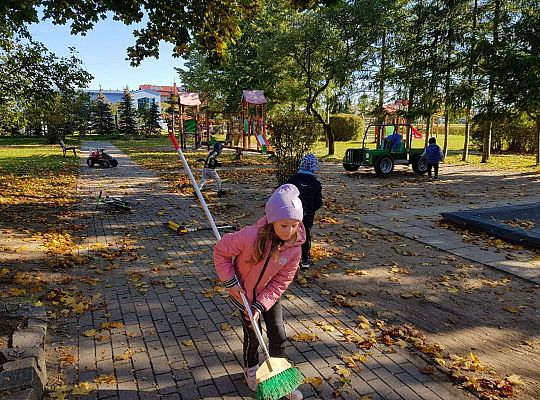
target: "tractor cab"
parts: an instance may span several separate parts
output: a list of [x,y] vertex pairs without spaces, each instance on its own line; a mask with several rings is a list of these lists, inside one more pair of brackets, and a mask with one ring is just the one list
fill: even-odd
[[[423,147],[417,148],[412,148],[414,138],[422,137],[418,131],[410,124],[397,124],[370,124],[365,130],[361,148],[351,149],[347,149],[343,162],[344,169],[347,171],[355,171],[362,167],[373,167],[377,175],[382,176],[386,176],[392,173],[395,165],[412,165],[413,170],[419,174],[423,174],[427,172],[427,164],[424,157],[422,157]],[[375,143],[375,148],[367,147],[370,142]]]

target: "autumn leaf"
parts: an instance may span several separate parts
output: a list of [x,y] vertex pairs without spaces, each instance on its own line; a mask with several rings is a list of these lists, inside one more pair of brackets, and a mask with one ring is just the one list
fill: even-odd
[[297,299],[295,298],[297,297],[292,294],[285,294],[285,298],[286,296],[287,300],[292,301],[295,299]]
[[183,340],[181,343],[186,347],[193,347],[194,343],[193,344],[193,340],[189,339],[190,340]]
[[104,330],[109,330],[122,328],[124,326],[122,322],[103,322],[101,325],[101,329]]
[[102,374],[93,380],[97,384],[112,384],[116,383],[116,379],[114,375],[112,374],[106,375],[108,374]]
[[10,275],[10,271],[9,269],[4,267],[0,271],[0,279],[5,279]]
[[514,385],[523,385],[526,383],[520,375],[512,374],[505,378],[507,381]]
[[24,289],[14,288],[10,288],[12,289],[8,290],[8,294],[13,297],[15,297],[22,296],[26,294],[26,290]]
[[315,334],[305,333],[301,333],[288,338],[294,341],[301,342],[312,342],[320,340],[320,338]]
[[61,385],[53,388],[49,394],[49,398],[56,400],[66,400],[67,398],[68,385]]
[[60,359],[61,364],[66,365],[72,365],[75,361],[75,357],[70,353],[66,353],[68,354],[64,354]]
[[432,366],[426,366],[424,367],[419,369],[419,371],[423,374],[434,374],[435,372],[435,368]]
[[135,353],[131,348],[129,348],[121,354],[114,357],[115,360],[118,361],[126,360],[132,358]]
[[337,365],[333,367],[335,371],[336,374],[344,378],[346,378],[350,377],[351,371],[348,369],[338,365]]
[[221,326],[222,331],[228,331],[233,327],[228,323],[222,323]]
[[517,307],[505,306],[504,305],[503,310],[504,310],[511,313],[519,313],[519,309]]
[[[75,385],[72,391],[72,395],[76,396],[81,395],[87,395],[94,390],[91,385],[90,383],[85,381]],[[97,381],[97,377],[96,379],[96,383],[100,383],[98,382]]]
[[335,331],[335,327],[327,323],[326,321],[322,320],[321,321],[317,321],[314,323],[324,331],[327,332],[331,332]]
[[303,383],[307,384],[311,384],[317,386],[321,385],[323,383],[323,379],[320,377],[305,377],[303,381]]
[[366,330],[371,328],[371,324],[368,319],[365,316],[361,315],[360,315],[357,317],[358,321],[358,326]]
[[83,336],[88,337],[94,337],[97,333],[96,329],[90,329],[83,332]]

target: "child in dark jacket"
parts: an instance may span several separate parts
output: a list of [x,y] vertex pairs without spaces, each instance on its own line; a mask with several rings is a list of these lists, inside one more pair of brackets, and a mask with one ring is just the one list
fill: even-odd
[[[208,179],[213,179],[216,184],[217,194],[219,198],[224,195],[221,184],[221,180],[218,174],[215,169],[220,165],[217,158],[220,154],[223,148],[223,143],[216,142],[212,150],[208,154],[204,162],[204,167],[202,173],[202,177],[198,185],[200,190],[201,190]],[[193,193],[196,195],[196,192]]]
[[[440,147],[436,143],[436,138],[431,137],[428,142],[429,144],[424,151],[422,155],[426,158],[427,165],[428,169],[428,179],[430,180],[434,179],[438,179],[439,162],[444,160],[444,156]],[[434,176],[432,179],[432,168],[434,171]]]
[[[265,215],[254,225],[245,227],[239,231],[225,235],[214,247],[214,261],[217,274],[228,289],[232,304],[244,311],[244,306],[239,292],[244,293],[252,308],[254,319],[260,324],[260,318],[264,319],[269,343],[269,352],[271,357],[284,358],[287,338],[283,321],[282,307],[280,299],[294,279],[299,264],[301,251],[300,247],[305,238],[302,222],[303,212],[298,190],[294,185],[281,185],[272,195],[265,206]],[[244,335],[243,352],[244,373],[247,385],[253,391],[257,390],[256,374],[259,367],[259,344],[255,331],[243,313],[241,320]],[[304,397],[299,390],[295,390],[284,398],[295,400],[300,400]]]
[[302,247],[302,254],[301,269],[307,270],[311,263],[310,259],[311,237],[311,231],[314,221],[315,213],[322,205],[322,188],[321,184],[317,179],[315,174],[319,168],[318,161],[315,155],[311,154],[307,154],[301,161],[299,171],[291,176],[287,182],[296,186],[300,193],[299,197],[302,202],[304,213],[303,222],[306,233],[306,240]]

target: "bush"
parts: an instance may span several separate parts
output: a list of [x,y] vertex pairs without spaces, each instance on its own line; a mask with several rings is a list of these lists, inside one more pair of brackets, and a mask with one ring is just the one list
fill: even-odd
[[[506,113],[498,116],[492,125],[492,150],[499,151],[503,151],[507,150],[513,152],[519,153],[534,152],[535,148],[535,139],[536,135],[534,123],[525,113],[519,114]],[[479,148],[482,148],[483,142],[483,132],[478,122],[481,121],[475,121],[472,132],[472,138],[474,143],[478,144]]]
[[345,141],[356,140],[361,132],[365,131],[365,125],[364,121],[362,117],[351,114],[346,114],[342,113],[331,116],[329,122],[331,127],[334,134],[335,141]]
[[269,140],[274,150],[274,154],[273,161],[276,166],[275,169],[276,178],[279,185],[283,184],[287,180],[291,174],[297,172],[302,158],[314,144],[317,139],[321,134],[321,126],[315,121],[313,117],[303,112],[290,112],[275,116],[269,122],[268,127],[271,136]]

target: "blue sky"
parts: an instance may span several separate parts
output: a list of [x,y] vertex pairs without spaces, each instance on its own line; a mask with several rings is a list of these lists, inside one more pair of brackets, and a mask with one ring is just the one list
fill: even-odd
[[71,46],[76,48],[78,52],[78,58],[82,60],[87,71],[93,75],[95,79],[90,83],[89,88],[99,88],[99,84],[104,89],[121,89],[127,85],[132,89],[138,89],[138,84],[172,85],[174,80],[179,84],[179,79],[174,67],[183,66],[182,59],[172,57],[172,44],[160,44],[160,59],[150,58],[143,60],[140,66],[135,68],[130,66],[129,61],[125,60],[127,54],[126,48],[134,44],[136,40],[131,33],[138,25],[127,26],[120,22],[107,19],[96,24],[93,29],[84,36],[72,36],[69,31],[69,25],[62,26],[53,24],[49,21],[43,21],[38,24],[31,25],[29,29],[35,40],[42,42],[49,50],[59,56],[65,56],[69,54],[68,48]]

